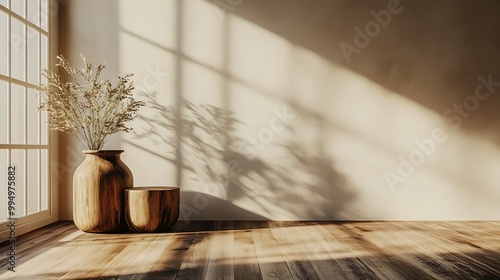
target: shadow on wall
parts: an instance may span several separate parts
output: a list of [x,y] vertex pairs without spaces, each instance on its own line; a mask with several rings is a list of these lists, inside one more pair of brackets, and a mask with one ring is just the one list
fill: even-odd
[[[181,197],[184,202],[181,209],[187,217],[180,216],[180,218],[186,218],[193,219],[200,218],[201,215],[212,220],[226,220],[237,221],[242,219],[243,216],[247,220],[258,221],[267,220],[267,218],[237,206],[229,201],[204,193],[198,192],[187,191],[183,192]],[[192,201],[201,203],[204,206],[202,211],[201,211],[191,205]]]
[[[180,127],[181,151],[183,166],[203,188],[202,193],[184,192],[182,198],[190,215],[189,219],[203,219],[216,217],[220,219],[242,218],[258,220],[268,217],[287,219],[345,219],[344,208],[355,198],[355,194],[348,189],[346,178],[334,169],[332,157],[323,151],[312,152],[295,140],[294,134],[298,132],[292,127],[285,128],[290,136],[277,145],[277,151],[273,153],[272,163],[253,149],[248,142],[236,135],[237,126],[244,125],[233,117],[232,112],[210,105],[196,104],[184,99],[180,115],[173,106],[164,106],[158,103],[155,95],[149,95],[144,97],[150,109],[147,116],[142,114],[137,118],[143,123],[137,137],[152,140],[159,147],[169,148],[157,156],[176,156],[176,127]],[[252,213],[237,207],[238,201],[246,201],[245,206],[254,205]],[[190,202],[198,203],[196,209],[185,204]]]
[[[486,100],[464,100],[468,97],[474,96],[476,87],[482,84],[477,77],[482,76],[488,81],[490,91],[494,80],[496,93],[500,93],[500,37],[491,35],[498,33],[497,28],[500,24],[500,2],[492,0],[484,1],[422,1],[400,0],[370,1],[351,0],[337,1],[321,0],[317,1],[297,0],[293,1],[281,0],[273,1],[254,0],[250,1],[240,1],[238,6],[231,7],[230,12],[276,34],[292,43],[308,49],[334,63],[361,75],[397,94],[414,101],[444,116],[449,109],[448,117],[467,116],[462,128],[485,135],[500,141],[500,117],[498,109],[500,102],[500,95],[494,93]],[[455,104],[479,111],[473,114],[466,108],[459,109]],[[488,94],[487,86],[480,89],[484,95]]]

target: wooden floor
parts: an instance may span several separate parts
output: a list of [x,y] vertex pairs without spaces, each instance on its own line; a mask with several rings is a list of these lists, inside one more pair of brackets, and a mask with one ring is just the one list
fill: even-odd
[[[17,238],[17,265],[15,273],[8,271],[5,262],[1,258],[0,279],[211,279],[440,279],[500,279],[500,222],[249,222],[178,222],[171,232],[158,234],[88,234],[77,230],[72,222],[59,222]],[[4,242],[0,247],[4,259],[9,249]]]

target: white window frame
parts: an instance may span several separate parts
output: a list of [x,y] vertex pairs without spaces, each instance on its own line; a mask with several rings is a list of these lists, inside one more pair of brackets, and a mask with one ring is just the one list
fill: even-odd
[[[27,158],[27,149],[46,149],[48,160],[46,168],[47,172],[47,210],[40,211],[21,217],[16,220],[16,236],[23,234],[54,222],[59,219],[58,183],[58,175],[57,164],[51,164],[58,161],[58,134],[47,129],[47,144],[43,145],[40,143],[36,145],[26,144],[0,144],[0,149],[4,150],[25,149],[25,159]],[[58,52],[57,47],[57,33],[58,3],[54,0],[47,0],[48,9],[47,22],[47,31],[42,33],[47,35],[47,52],[48,50],[47,68],[51,69],[55,63],[55,58]],[[40,28],[21,16],[14,13],[11,10],[0,5],[0,11],[7,13],[17,20],[25,24],[27,30],[28,26],[40,30]],[[8,76],[0,75],[0,80],[24,86],[28,88],[33,86],[26,78],[26,82],[20,81],[11,77],[12,73]],[[8,222],[2,222],[0,225],[0,242],[7,240],[10,233],[7,227]],[[25,66],[27,69],[27,40],[22,41],[26,48]],[[0,182],[0,188],[7,188],[7,182]],[[27,9],[27,4],[29,0],[24,0],[25,9]],[[0,172],[7,173],[7,170],[0,170]],[[25,128],[25,134],[27,134],[27,125]],[[10,123],[11,114],[9,117],[8,123]],[[9,49],[9,55],[12,50]],[[9,60],[9,69],[10,67],[10,58]],[[24,75],[27,75],[28,69]],[[9,27],[11,21],[9,19]],[[1,208],[5,205],[0,205]],[[22,186],[26,189],[28,187]]]

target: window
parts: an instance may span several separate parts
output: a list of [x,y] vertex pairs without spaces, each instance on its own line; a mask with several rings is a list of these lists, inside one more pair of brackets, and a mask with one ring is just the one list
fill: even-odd
[[[40,83],[46,83],[40,71],[47,68],[50,48],[50,0],[0,0],[0,177],[0,224],[7,222],[8,217],[8,167],[15,167],[15,212],[16,222],[18,226],[51,217],[50,158],[51,151],[50,142],[50,136],[47,123],[47,113],[38,111],[40,100],[37,89]],[[0,230],[4,230],[4,225]]]

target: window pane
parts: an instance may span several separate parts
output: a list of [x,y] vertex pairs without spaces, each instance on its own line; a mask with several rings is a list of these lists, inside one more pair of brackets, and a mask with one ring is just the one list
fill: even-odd
[[25,25],[19,21],[13,18],[11,18],[11,71],[11,76],[16,79],[23,80],[25,79],[25,70],[24,72],[25,64],[25,51],[26,47],[25,32]]
[[[48,43],[47,36],[40,34],[40,41],[41,49],[40,56],[41,54],[40,63],[40,69],[47,69],[48,67]],[[48,143],[48,135],[49,137],[48,126],[47,122],[48,120],[48,115],[46,111],[42,111],[40,114],[41,120],[41,144],[45,145],[46,144]],[[41,79],[40,83],[46,84],[48,80],[44,77],[40,75],[40,79]]]
[[9,75],[8,62],[9,57],[8,54],[9,41],[8,22],[8,15],[0,10],[0,74],[7,75],[5,76]]
[[39,32],[32,28],[28,28],[28,38],[27,43],[28,53],[27,60],[28,58],[27,80],[29,83],[37,85],[39,84],[40,69],[39,62]]
[[25,88],[14,84],[13,84],[11,86],[11,144],[25,144]]
[[41,153],[41,174],[40,178],[41,200],[41,210],[47,210],[48,208],[48,177],[48,163],[49,165],[47,154],[47,150],[42,148]]
[[17,14],[23,17],[25,17],[25,9],[24,0],[11,0],[11,10]]
[[28,4],[27,11],[27,17],[29,21],[38,26],[39,26],[39,21],[40,17],[39,10],[39,0],[28,0],[27,3]]
[[[48,69],[48,43],[47,36],[41,34],[40,37],[41,42],[40,47],[41,52],[40,53],[41,57],[40,62],[40,69]],[[40,79],[41,79],[41,83],[46,84],[47,82],[46,78],[41,76]]]
[[41,122],[40,132],[41,136],[40,137],[40,144],[43,145],[47,145],[48,143],[48,120],[48,113],[45,111],[41,111],[40,114],[40,124]]
[[39,211],[39,151],[37,150],[31,149],[27,151],[27,181],[26,185],[27,189],[27,210],[29,214]]
[[8,8],[9,6],[9,0],[0,0],[0,5],[4,6]]
[[47,0],[41,0],[41,13],[40,18],[41,24],[40,22],[40,27],[46,31],[48,31],[48,22],[49,18],[48,13],[49,9]]
[[[0,182],[2,182],[2,184],[6,184],[8,179],[7,175],[8,169],[8,150],[2,149],[0,151]],[[8,216],[7,213],[8,192],[8,188],[3,186],[0,190],[0,222],[5,222]]]
[[25,150],[13,149],[11,152],[11,157],[10,166],[14,166],[16,168],[15,183],[16,187],[15,191],[16,201],[16,217],[25,216],[25,171],[26,173],[25,166]]
[[27,136],[28,144],[39,144],[39,132],[40,122],[38,108],[39,104],[38,100],[37,91],[32,89],[28,89],[27,98]]
[[0,81],[0,144],[8,144],[8,116],[9,112],[8,110],[9,106],[8,101],[8,83],[3,81]]

